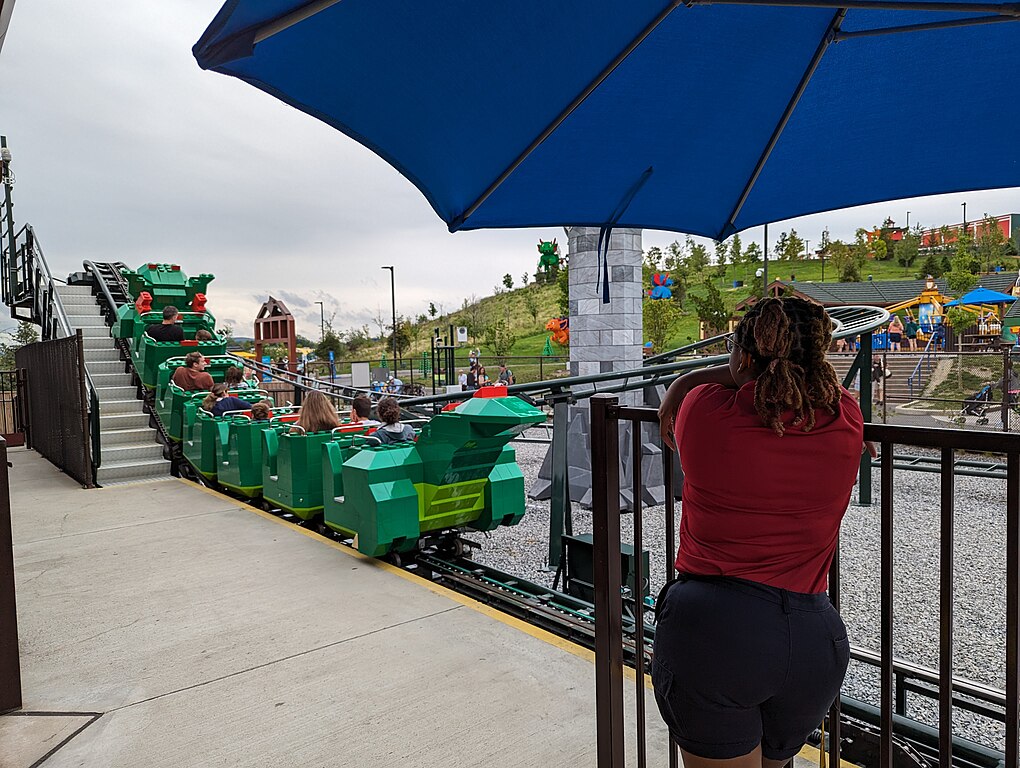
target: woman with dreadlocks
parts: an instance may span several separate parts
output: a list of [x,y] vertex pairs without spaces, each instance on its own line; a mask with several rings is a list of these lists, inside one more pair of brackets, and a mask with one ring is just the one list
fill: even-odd
[[729,364],[686,374],[671,385],[659,411],[663,439],[677,449],[685,475],[676,579],[659,594],[652,677],[659,710],[683,753],[684,768],[779,768],[799,751],[838,693],[850,658],[846,628],[826,595],[827,575],[862,453],[863,418],[855,398],[841,386],[825,355],[830,345],[832,324],[822,307],[797,298],[765,298],[748,311],[728,340]]

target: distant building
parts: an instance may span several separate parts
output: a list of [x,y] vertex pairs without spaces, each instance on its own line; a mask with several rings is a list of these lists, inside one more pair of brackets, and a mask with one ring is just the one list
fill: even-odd
[[[963,222],[954,224],[948,225],[947,242],[942,242],[943,237],[942,228],[931,228],[922,231],[920,248],[926,248],[935,247],[955,242],[963,228]],[[1012,213],[991,217],[1007,241],[1020,233],[1020,214]],[[986,231],[985,219],[981,217],[973,221],[966,222],[967,230],[970,236],[976,240],[980,238]]]

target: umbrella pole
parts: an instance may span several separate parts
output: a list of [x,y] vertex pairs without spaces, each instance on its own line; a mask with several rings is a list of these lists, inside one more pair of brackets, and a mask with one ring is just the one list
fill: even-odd
[[768,290],[769,281],[768,274],[768,225],[767,222],[764,226],[764,246],[763,289],[763,296],[766,297],[769,295]]

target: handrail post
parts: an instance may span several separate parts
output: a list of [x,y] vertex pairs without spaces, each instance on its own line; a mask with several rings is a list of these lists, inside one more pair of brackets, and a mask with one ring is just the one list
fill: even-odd
[[22,707],[22,697],[17,620],[9,480],[6,442],[0,436],[0,714]]
[[570,512],[571,499],[569,484],[568,447],[569,405],[566,400],[559,400],[553,404],[553,431],[551,452],[550,530],[548,560],[550,568],[557,568],[560,564],[562,552],[562,539]]
[[620,529],[619,446],[618,398],[611,395],[596,395],[591,398],[591,458],[593,489],[593,558],[595,605],[595,675],[597,768],[624,768],[624,717]]
[[[873,391],[872,386],[872,332],[861,333],[860,368],[860,405],[864,422],[872,422]],[[871,484],[872,472],[871,455],[867,452],[863,452],[860,464],[858,490],[858,503],[863,506],[872,505],[872,489]]]

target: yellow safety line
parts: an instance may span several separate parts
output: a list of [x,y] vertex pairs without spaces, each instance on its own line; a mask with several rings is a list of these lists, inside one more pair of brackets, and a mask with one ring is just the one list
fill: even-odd
[[[594,662],[594,652],[500,611],[412,573],[404,569],[360,553],[353,549],[281,519],[277,516],[241,502],[217,491],[178,477],[179,482],[223,500],[242,510],[254,513],[266,519],[335,549],[347,556],[357,559],[416,584],[520,631],[581,658]],[[627,666],[624,672],[633,680],[634,672]]]
[[[820,765],[820,752],[818,748],[805,744],[800,751],[797,756],[805,760],[811,761]],[[855,764],[847,761],[841,758],[840,760],[841,768],[861,768]]]

